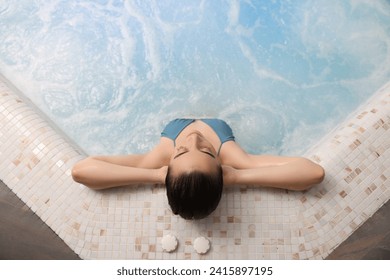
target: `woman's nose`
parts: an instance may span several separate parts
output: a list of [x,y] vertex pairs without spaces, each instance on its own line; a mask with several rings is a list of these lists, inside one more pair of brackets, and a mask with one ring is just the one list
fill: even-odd
[[190,136],[188,140],[188,144],[189,148],[198,148],[200,144],[200,139],[199,135],[194,134]]

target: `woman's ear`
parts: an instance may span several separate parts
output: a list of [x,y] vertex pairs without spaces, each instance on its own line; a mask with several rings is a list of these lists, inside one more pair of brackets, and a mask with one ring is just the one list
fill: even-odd
[[237,171],[236,169],[230,166],[226,165],[222,165],[223,175],[223,179],[224,185],[233,185],[236,183]]

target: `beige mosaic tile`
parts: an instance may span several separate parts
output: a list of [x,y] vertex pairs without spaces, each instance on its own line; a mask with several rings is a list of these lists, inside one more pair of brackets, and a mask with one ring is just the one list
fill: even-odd
[[[323,183],[304,193],[246,187],[225,190],[218,208],[210,217],[200,221],[186,221],[171,214],[163,186],[139,186],[103,191],[93,191],[72,181],[70,171],[73,164],[85,156],[78,147],[52,126],[34,107],[19,96],[5,82],[0,82],[0,178],[68,244],[81,258],[88,259],[322,259],[350,235],[382,205],[389,199],[390,155],[390,84],[386,85],[367,102],[314,147],[305,154],[325,167],[327,174]],[[193,248],[194,239],[200,236],[207,237],[211,242],[211,250],[205,255],[198,255]],[[161,239],[168,234],[176,235],[179,242],[177,250],[172,253],[162,252]]]

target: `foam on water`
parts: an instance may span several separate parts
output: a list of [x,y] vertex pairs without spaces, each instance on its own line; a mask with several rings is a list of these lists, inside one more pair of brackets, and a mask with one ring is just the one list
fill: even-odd
[[36,104],[82,147],[91,154],[145,152],[158,142],[158,136],[165,123],[177,116],[213,116],[225,119],[233,128],[237,139],[250,153],[301,154],[318,140],[390,78],[390,3],[384,0],[302,1],[137,1],[101,0],[55,1],[1,0],[0,5],[0,71]]

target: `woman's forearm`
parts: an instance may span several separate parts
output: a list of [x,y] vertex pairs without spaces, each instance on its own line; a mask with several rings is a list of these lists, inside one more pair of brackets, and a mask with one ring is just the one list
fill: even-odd
[[322,167],[307,159],[299,158],[296,160],[282,165],[272,166],[268,166],[250,169],[235,170],[235,184],[251,185],[255,185],[288,189],[293,190],[304,190],[313,185],[321,182],[324,177],[324,170]]
[[75,181],[95,189],[102,189],[128,185],[142,183],[163,183],[163,177],[160,169],[153,169],[139,168],[119,165],[93,158],[88,158],[77,163],[72,170],[72,176]]
[[142,161],[145,156],[144,154],[131,154],[129,155],[122,155],[106,156],[104,155],[89,157],[89,159],[94,159],[114,164],[119,165],[137,167]]

